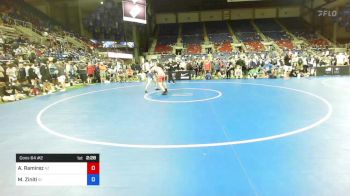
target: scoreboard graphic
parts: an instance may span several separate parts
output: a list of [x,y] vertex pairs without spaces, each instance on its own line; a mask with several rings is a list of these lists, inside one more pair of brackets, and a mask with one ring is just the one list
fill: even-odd
[[147,0],[124,0],[122,1],[123,11],[123,20],[126,21],[139,23],[146,24],[147,22],[146,17],[147,13],[146,8],[147,10],[146,1]]
[[100,159],[99,154],[16,154],[16,185],[19,186],[96,186],[100,185]]

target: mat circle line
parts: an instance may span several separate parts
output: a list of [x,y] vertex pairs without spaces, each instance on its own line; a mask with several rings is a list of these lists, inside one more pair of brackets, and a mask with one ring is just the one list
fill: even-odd
[[184,90],[196,90],[209,91],[217,93],[217,95],[213,97],[202,99],[184,100],[159,100],[151,98],[150,95],[157,93],[158,92],[154,92],[150,93],[144,95],[144,99],[145,99],[148,101],[164,103],[190,103],[199,102],[203,102],[216,99],[221,97],[223,93],[217,90],[204,88],[177,88],[175,89],[169,89],[170,93],[171,91]]
[[[62,134],[55,131],[49,128],[42,122],[41,118],[44,113],[50,108],[58,104],[68,100],[90,94],[107,91],[122,89],[141,86],[142,85],[135,85],[94,91],[89,92],[65,98],[57,101],[47,106],[40,110],[36,117],[36,122],[42,129],[48,133],[61,138],[66,139],[77,142],[96,145],[108,146],[124,148],[152,149],[168,149],[191,148],[198,148],[215,147],[235,145],[244,144],[267,141],[286,137],[290,136],[307,131],[320,125],[326,121],[330,118],[333,112],[333,108],[331,104],[324,98],[320,96],[310,92],[302,90],[286,87],[274,85],[262,84],[250,83],[240,82],[242,83],[234,82],[192,82],[192,84],[221,84],[225,83],[229,84],[246,85],[261,86],[281,89],[288,90],[311,96],[319,100],[326,105],[328,110],[326,114],[321,118],[315,122],[307,126],[297,129],[280,134],[273,135],[265,137],[255,138],[243,140],[238,140],[222,142],[208,143],[186,144],[162,144],[134,144],[118,143],[98,141],[83,139]],[[180,82],[183,83],[191,83],[189,82]]]

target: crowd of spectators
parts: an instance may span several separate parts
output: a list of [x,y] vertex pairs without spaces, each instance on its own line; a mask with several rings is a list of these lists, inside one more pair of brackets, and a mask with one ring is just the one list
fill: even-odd
[[[14,101],[23,99],[32,96],[44,95],[59,91],[65,91],[67,86],[73,86],[77,84],[83,84],[119,82],[140,81],[144,80],[145,76],[140,65],[134,64],[127,64],[120,60],[115,60],[107,58],[103,58],[93,51],[78,50],[69,45],[65,45],[60,42],[49,42],[48,45],[42,45],[32,42],[20,35],[17,39],[12,39],[4,37],[0,34],[0,96],[2,102]],[[172,56],[171,60],[167,59],[160,60],[160,64],[164,66],[168,72],[173,72],[177,70],[189,70],[193,74],[192,78],[197,79],[270,78],[301,77],[315,74],[315,67],[335,65],[349,65],[349,54],[335,53],[327,49],[323,49],[315,50],[311,48],[304,48],[301,50],[290,50],[282,52],[277,51],[261,52],[250,52],[216,53],[208,55],[204,55]]]
[[64,46],[57,43],[53,45],[40,45],[33,43],[21,36],[16,39],[5,38],[0,33],[0,97],[2,102],[14,101],[33,96],[44,95],[59,91],[65,91],[67,86],[73,86],[77,84],[84,84],[118,82],[137,81],[142,79],[140,73],[140,66],[136,65],[127,65],[121,61],[114,60],[100,57],[98,54],[91,51],[78,50],[67,45]]
[[[51,21],[37,16],[27,5],[15,1],[5,0],[0,3],[1,15],[0,24],[8,27],[12,27],[16,20],[29,24],[34,28],[40,31],[42,36],[46,39],[44,42],[39,43],[31,41],[16,31],[10,38],[0,30],[0,102],[4,102],[20,100],[32,96],[45,95],[60,91],[65,91],[67,87],[79,84],[84,84],[118,82],[122,82],[140,80],[143,75],[140,75],[140,66],[133,64],[127,64],[120,60],[115,60],[101,57],[95,49],[90,47],[78,48],[69,43],[64,39],[62,39],[62,35],[66,33],[62,28]],[[107,2],[106,6],[109,6]]]
[[[8,23],[12,23],[14,21],[11,18],[23,21],[29,22],[33,25],[40,31],[46,32],[57,31],[61,31],[63,30],[61,26],[59,24],[40,12],[36,10],[22,1],[16,0],[2,0],[0,3],[0,9],[2,16],[2,20],[3,20]],[[37,16],[40,15],[39,17]]]
[[163,60],[161,64],[165,65],[165,68],[170,67],[175,70],[186,70],[191,71],[194,79],[213,79],[256,78],[277,78],[300,77],[306,77],[315,75],[315,68],[325,66],[338,66],[349,65],[350,59],[350,55],[343,53],[334,53],[327,49],[314,51],[309,48],[302,50],[292,50],[281,52],[274,51],[268,52],[236,52],[229,54],[224,54],[191,56],[185,56],[178,58],[174,57]]
[[[56,31],[48,31],[45,44],[32,42],[20,34],[16,39],[6,37],[0,31],[0,102],[6,102],[19,100],[34,96],[45,95],[60,91],[64,91],[71,86],[79,84],[86,85],[97,83],[143,81],[146,77],[141,65],[128,63],[119,60],[101,57],[98,52],[91,48],[87,49],[78,48],[60,39],[60,35],[64,31],[56,28]],[[191,72],[194,79],[272,78],[305,77],[315,74],[315,68],[320,66],[349,65],[350,58],[349,54],[332,52],[326,48],[316,48],[311,44],[299,50],[292,49],[281,51],[245,51],[241,50],[236,52],[215,52],[208,55],[180,55],[169,58],[160,58],[159,63],[170,73],[182,70]],[[0,6],[0,10],[5,13],[0,21],[10,26],[13,21],[9,16],[29,21],[39,29],[46,31],[51,27],[42,20],[28,17],[28,13],[22,13],[20,8],[10,7],[6,6]],[[105,4],[108,9],[109,4]]]

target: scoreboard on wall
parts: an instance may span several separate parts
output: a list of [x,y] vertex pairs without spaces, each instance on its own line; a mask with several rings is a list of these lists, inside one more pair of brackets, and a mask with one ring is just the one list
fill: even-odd
[[99,154],[16,154],[16,185],[19,186],[96,186],[100,185],[100,159]]
[[122,4],[123,10],[123,20],[126,21],[134,22],[139,23],[146,24],[146,0],[123,0]]

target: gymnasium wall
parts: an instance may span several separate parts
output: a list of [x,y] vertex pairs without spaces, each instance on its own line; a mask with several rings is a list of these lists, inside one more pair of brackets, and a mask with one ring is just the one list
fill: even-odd
[[221,10],[215,10],[213,11],[204,11],[200,12],[200,15],[201,21],[222,21],[223,19],[223,11]]
[[296,7],[286,7],[278,8],[277,13],[278,13],[278,17],[280,18],[295,17],[299,17],[301,13],[301,9],[302,8],[294,6]]
[[157,14],[156,17],[157,24],[175,23],[177,22],[177,17],[175,13],[166,13],[162,14]]
[[254,9],[232,9],[231,12],[231,20],[237,20],[250,19],[254,18]]
[[178,13],[177,16],[177,21],[180,23],[199,22],[200,21],[200,17],[199,14],[201,13],[197,12],[181,12],[183,13]]
[[[319,16],[317,13],[318,10],[329,10],[330,12],[336,10],[344,5],[349,1],[347,0],[337,0],[327,4],[327,0],[316,0],[312,1],[308,0],[310,1],[305,1],[305,5],[301,8],[302,12],[301,14],[304,20],[313,25],[321,34],[327,38],[332,41],[349,42],[350,40],[350,33],[346,31],[343,27],[339,27],[339,25],[336,25],[332,17],[327,16]],[[310,8],[314,9],[314,13],[313,11],[306,8]],[[323,5],[323,6],[324,7],[320,8],[319,7]]]
[[255,8],[255,12],[254,16],[256,17],[253,17],[257,19],[268,18],[276,18],[277,14],[277,8],[257,8],[256,10]]
[[308,9],[304,7],[302,8],[301,9],[301,15],[304,20],[310,24],[312,24],[313,13],[308,10]]
[[340,26],[337,30],[337,40],[342,40],[342,42],[347,43],[349,43],[350,41],[350,32],[346,31],[345,28],[341,27]]
[[289,6],[287,7],[277,7],[255,8],[228,9],[226,10],[211,10],[196,12],[191,12],[169,13],[162,13],[156,14],[156,24],[175,23],[201,22],[211,21],[234,20],[252,19],[267,18],[278,18],[295,17],[299,17],[301,13],[301,6]]

